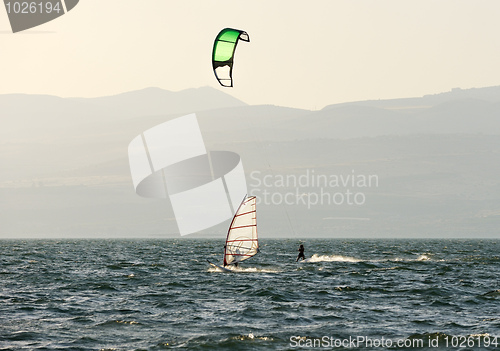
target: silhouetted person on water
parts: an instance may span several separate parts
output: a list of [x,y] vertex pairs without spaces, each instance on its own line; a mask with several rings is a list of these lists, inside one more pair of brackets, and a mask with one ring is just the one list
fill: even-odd
[[301,243],[298,250],[299,252],[296,262],[298,262],[299,259],[302,258],[302,260],[305,260],[304,249],[303,243],[302,245]]

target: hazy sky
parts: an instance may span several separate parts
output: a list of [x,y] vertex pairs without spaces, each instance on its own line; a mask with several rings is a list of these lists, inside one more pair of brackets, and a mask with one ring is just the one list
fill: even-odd
[[[81,0],[77,7],[64,16],[28,31],[12,34],[5,10],[0,10],[0,29],[2,82],[0,93],[31,93],[86,97],[107,95],[154,86],[174,91],[211,85],[251,104],[270,104],[311,109],[319,109],[331,103],[369,99],[408,97],[447,91],[455,87],[467,88],[500,85],[500,0],[315,0],[311,1],[279,0],[224,1],[212,0]],[[235,80],[234,89],[218,87],[211,68],[211,51],[214,37],[225,26],[248,31],[251,43],[240,43],[237,49],[233,76]]]

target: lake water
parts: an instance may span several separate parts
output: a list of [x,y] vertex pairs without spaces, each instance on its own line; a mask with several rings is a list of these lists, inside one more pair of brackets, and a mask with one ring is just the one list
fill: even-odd
[[[433,349],[480,350],[500,348],[500,240],[261,240],[261,252],[229,274],[210,267],[205,259],[221,263],[223,240],[181,239],[176,240],[8,240],[0,241],[0,350],[157,350],[170,349],[203,350],[295,350],[310,347],[321,349]],[[299,243],[305,244],[306,262],[295,263]]]

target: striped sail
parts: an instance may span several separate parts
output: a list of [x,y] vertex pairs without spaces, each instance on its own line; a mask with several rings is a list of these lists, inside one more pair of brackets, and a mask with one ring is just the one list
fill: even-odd
[[244,199],[234,216],[227,235],[224,253],[224,266],[240,262],[249,258],[257,254],[258,250],[257,225],[256,222],[256,200],[255,195]]

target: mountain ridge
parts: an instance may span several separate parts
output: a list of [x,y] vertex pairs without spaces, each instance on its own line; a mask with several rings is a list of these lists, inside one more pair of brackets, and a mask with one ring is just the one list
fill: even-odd
[[[323,236],[374,236],[418,237],[424,234],[448,237],[495,236],[500,220],[500,165],[497,160],[500,149],[500,101],[495,94],[498,89],[475,91],[472,95],[461,92],[439,97],[352,104],[337,104],[330,108],[314,111],[271,105],[249,105],[231,97],[224,91],[206,87],[177,93],[153,88],[106,97],[88,99],[18,94],[0,95],[0,200],[0,238],[27,236],[86,236],[96,232],[108,237],[179,236],[170,202],[141,198],[135,193],[130,176],[127,149],[132,139],[149,128],[184,114],[196,112],[207,151],[232,151],[240,155],[246,173],[249,191],[263,200],[259,206],[259,224],[264,237],[289,235],[291,218],[295,232]],[[321,199],[349,189],[330,187],[323,189],[316,187],[288,188],[264,185],[264,177],[303,177],[307,172],[319,175],[377,175],[377,187],[352,189],[363,193],[367,201],[361,206],[319,204],[309,208],[300,202],[311,193]],[[266,203],[264,191],[297,203],[286,206]],[[330,218],[369,218],[365,221],[334,220]],[[211,233],[224,233],[226,227],[210,228]]]

